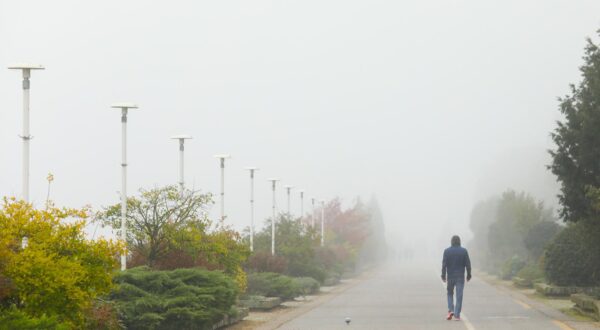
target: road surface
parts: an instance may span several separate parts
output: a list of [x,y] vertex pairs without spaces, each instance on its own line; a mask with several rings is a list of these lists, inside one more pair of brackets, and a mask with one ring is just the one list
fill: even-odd
[[[524,297],[518,299],[475,277],[465,288],[462,321],[446,321],[446,295],[445,288],[439,278],[439,271],[435,264],[417,264],[413,262],[384,266],[367,279],[349,288],[330,300],[281,325],[278,329],[448,329],[484,329],[488,330],[525,329],[571,329],[566,323],[560,320],[562,313],[542,311],[532,307],[533,302]],[[347,317],[351,319],[350,325],[344,324]]]

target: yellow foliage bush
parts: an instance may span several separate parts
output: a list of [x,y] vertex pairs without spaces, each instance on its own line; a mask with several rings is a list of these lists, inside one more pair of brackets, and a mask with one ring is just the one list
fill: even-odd
[[[17,307],[32,316],[54,315],[76,327],[82,324],[84,312],[90,305],[95,297],[109,293],[112,286],[112,272],[117,266],[116,256],[123,247],[117,243],[101,239],[95,240],[86,240],[84,232],[85,221],[88,216],[88,210],[61,209],[50,206],[45,210],[38,210],[25,202],[4,198],[0,212],[0,304],[15,303]],[[23,237],[27,237],[28,245],[22,245]]]

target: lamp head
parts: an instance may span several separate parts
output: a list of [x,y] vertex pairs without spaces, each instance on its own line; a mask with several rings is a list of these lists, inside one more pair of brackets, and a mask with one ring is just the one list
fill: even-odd
[[260,169],[257,167],[245,167],[245,169],[251,171],[256,171]]
[[213,156],[216,158],[221,159],[227,159],[232,157],[228,154],[218,154]]
[[194,138],[190,135],[175,135],[170,137],[172,138],[170,139],[180,140],[185,140]]
[[126,109],[138,109],[138,105],[134,103],[128,102],[118,102],[120,103],[115,103],[111,104],[111,108]]
[[8,65],[8,69],[31,70],[43,70],[46,68],[39,64],[23,63],[17,63],[9,66]]

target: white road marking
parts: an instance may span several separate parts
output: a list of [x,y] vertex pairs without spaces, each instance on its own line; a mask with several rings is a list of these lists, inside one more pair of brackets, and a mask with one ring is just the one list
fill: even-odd
[[485,317],[482,318],[486,319],[528,319],[531,317],[525,316],[489,316]]

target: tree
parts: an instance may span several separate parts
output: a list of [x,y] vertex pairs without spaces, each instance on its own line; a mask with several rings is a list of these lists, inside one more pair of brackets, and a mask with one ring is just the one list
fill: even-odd
[[[140,189],[140,197],[130,197],[127,201],[127,243],[133,253],[139,255],[148,266],[153,267],[158,260],[165,257],[169,250],[181,235],[184,229],[188,230],[193,234],[203,233],[209,222],[204,211],[206,206],[212,203],[211,194],[201,194],[187,189],[182,194],[176,186],[167,186],[148,190]],[[97,214],[96,219],[106,225],[110,225],[114,228],[120,228],[121,218],[120,204],[107,207],[104,211]],[[189,234],[185,239],[193,239]]]
[[[69,322],[73,327],[80,327],[84,321],[84,313],[90,306],[94,298],[109,293],[112,286],[112,272],[117,266],[117,257],[121,246],[110,241],[99,239],[91,241],[86,239],[84,232],[85,220],[88,216],[88,210],[58,209],[50,205],[44,210],[36,210],[28,203],[5,198],[0,211],[0,277],[4,277],[2,294],[0,298],[0,308],[8,308],[12,305],[33,317],[56,316],[61,321]],[[22,245],[23,237],[28,237],[28,245]]]
[[545,208],[543,202],[536,202],[534,198],[522,192],[518,194],[514,191],[510,190],[503,194],[501,199],[498,204],[497,210],[494,222],[489,226],[488,241],[488,246],[493,267],[497,267],[510,258],[517,256],[521,259],[527,259],[528,253],[525,244],[525,238],[532,228],[537,224],[543,221],[552,221],[552,210]]
[[470,215],[470,221],[469,226],[474,235],[472,240],[469,245],[469,248],[471,256],[476,262],[484,267],[490,267],[489,260],[489,254],[488,239],[490,227],[496,219],[497,210],[500,198],[494,197],[483,201],[478,202],[473,208]]
[[[295,276],[310,276],[322,282],[325,276],[323,270],[317,270],[317,265],[315,261],[315,247],[319,245],[319,238],[315,230],[304,226],[301,222],[286,215],[282,214],[276,221],[275,242],[276,243],[275,250],[277,256],[285,257],[286,263],[286,273]],[[267,220],[263,229],[254,236],[255,251],[260,252],[266,252],[270,253],[271,245],[271,233],[270,220]]]
[[556,149],[549,152],[553,159],[549,168],[556,176],[561,185],[561,192],[559,196],[559,201],[562,207],[560,214],[563,220],[571,222],[588,219],[598,219],[599,212],[591,206],[594,201],[589,198],[587,191],[590,187],[600,188],[600,123],[600,51],[597,45],[588,39],[584,57],[584,64],[580,69],[583,80],[577,86],[571,85],[571,93],[560,99],[560,111],[566,118],[562,121],[557,122],[557,127],[551,135],[556,145]]
[[[154,269],[169,270],[179,268],[202,267],[209,269],[219,269],[234,277],[242,291],[246,288],[246,276],[241,266],[249,254],[249,250],[237,232],[220,223],[214,227],[206,215],[205,209],[207,205],[212,204],[212,196],[189,190],[182,192],[175,185],[147,190],[141,189],[139,197],[129,197],[127,214],[128,224],[127,242],[133,252],[131,266],[146,265]],[[110,225],[114,228],[120,227],[120,204],[108,207],[97,215],[96,219],[106,225]]]

